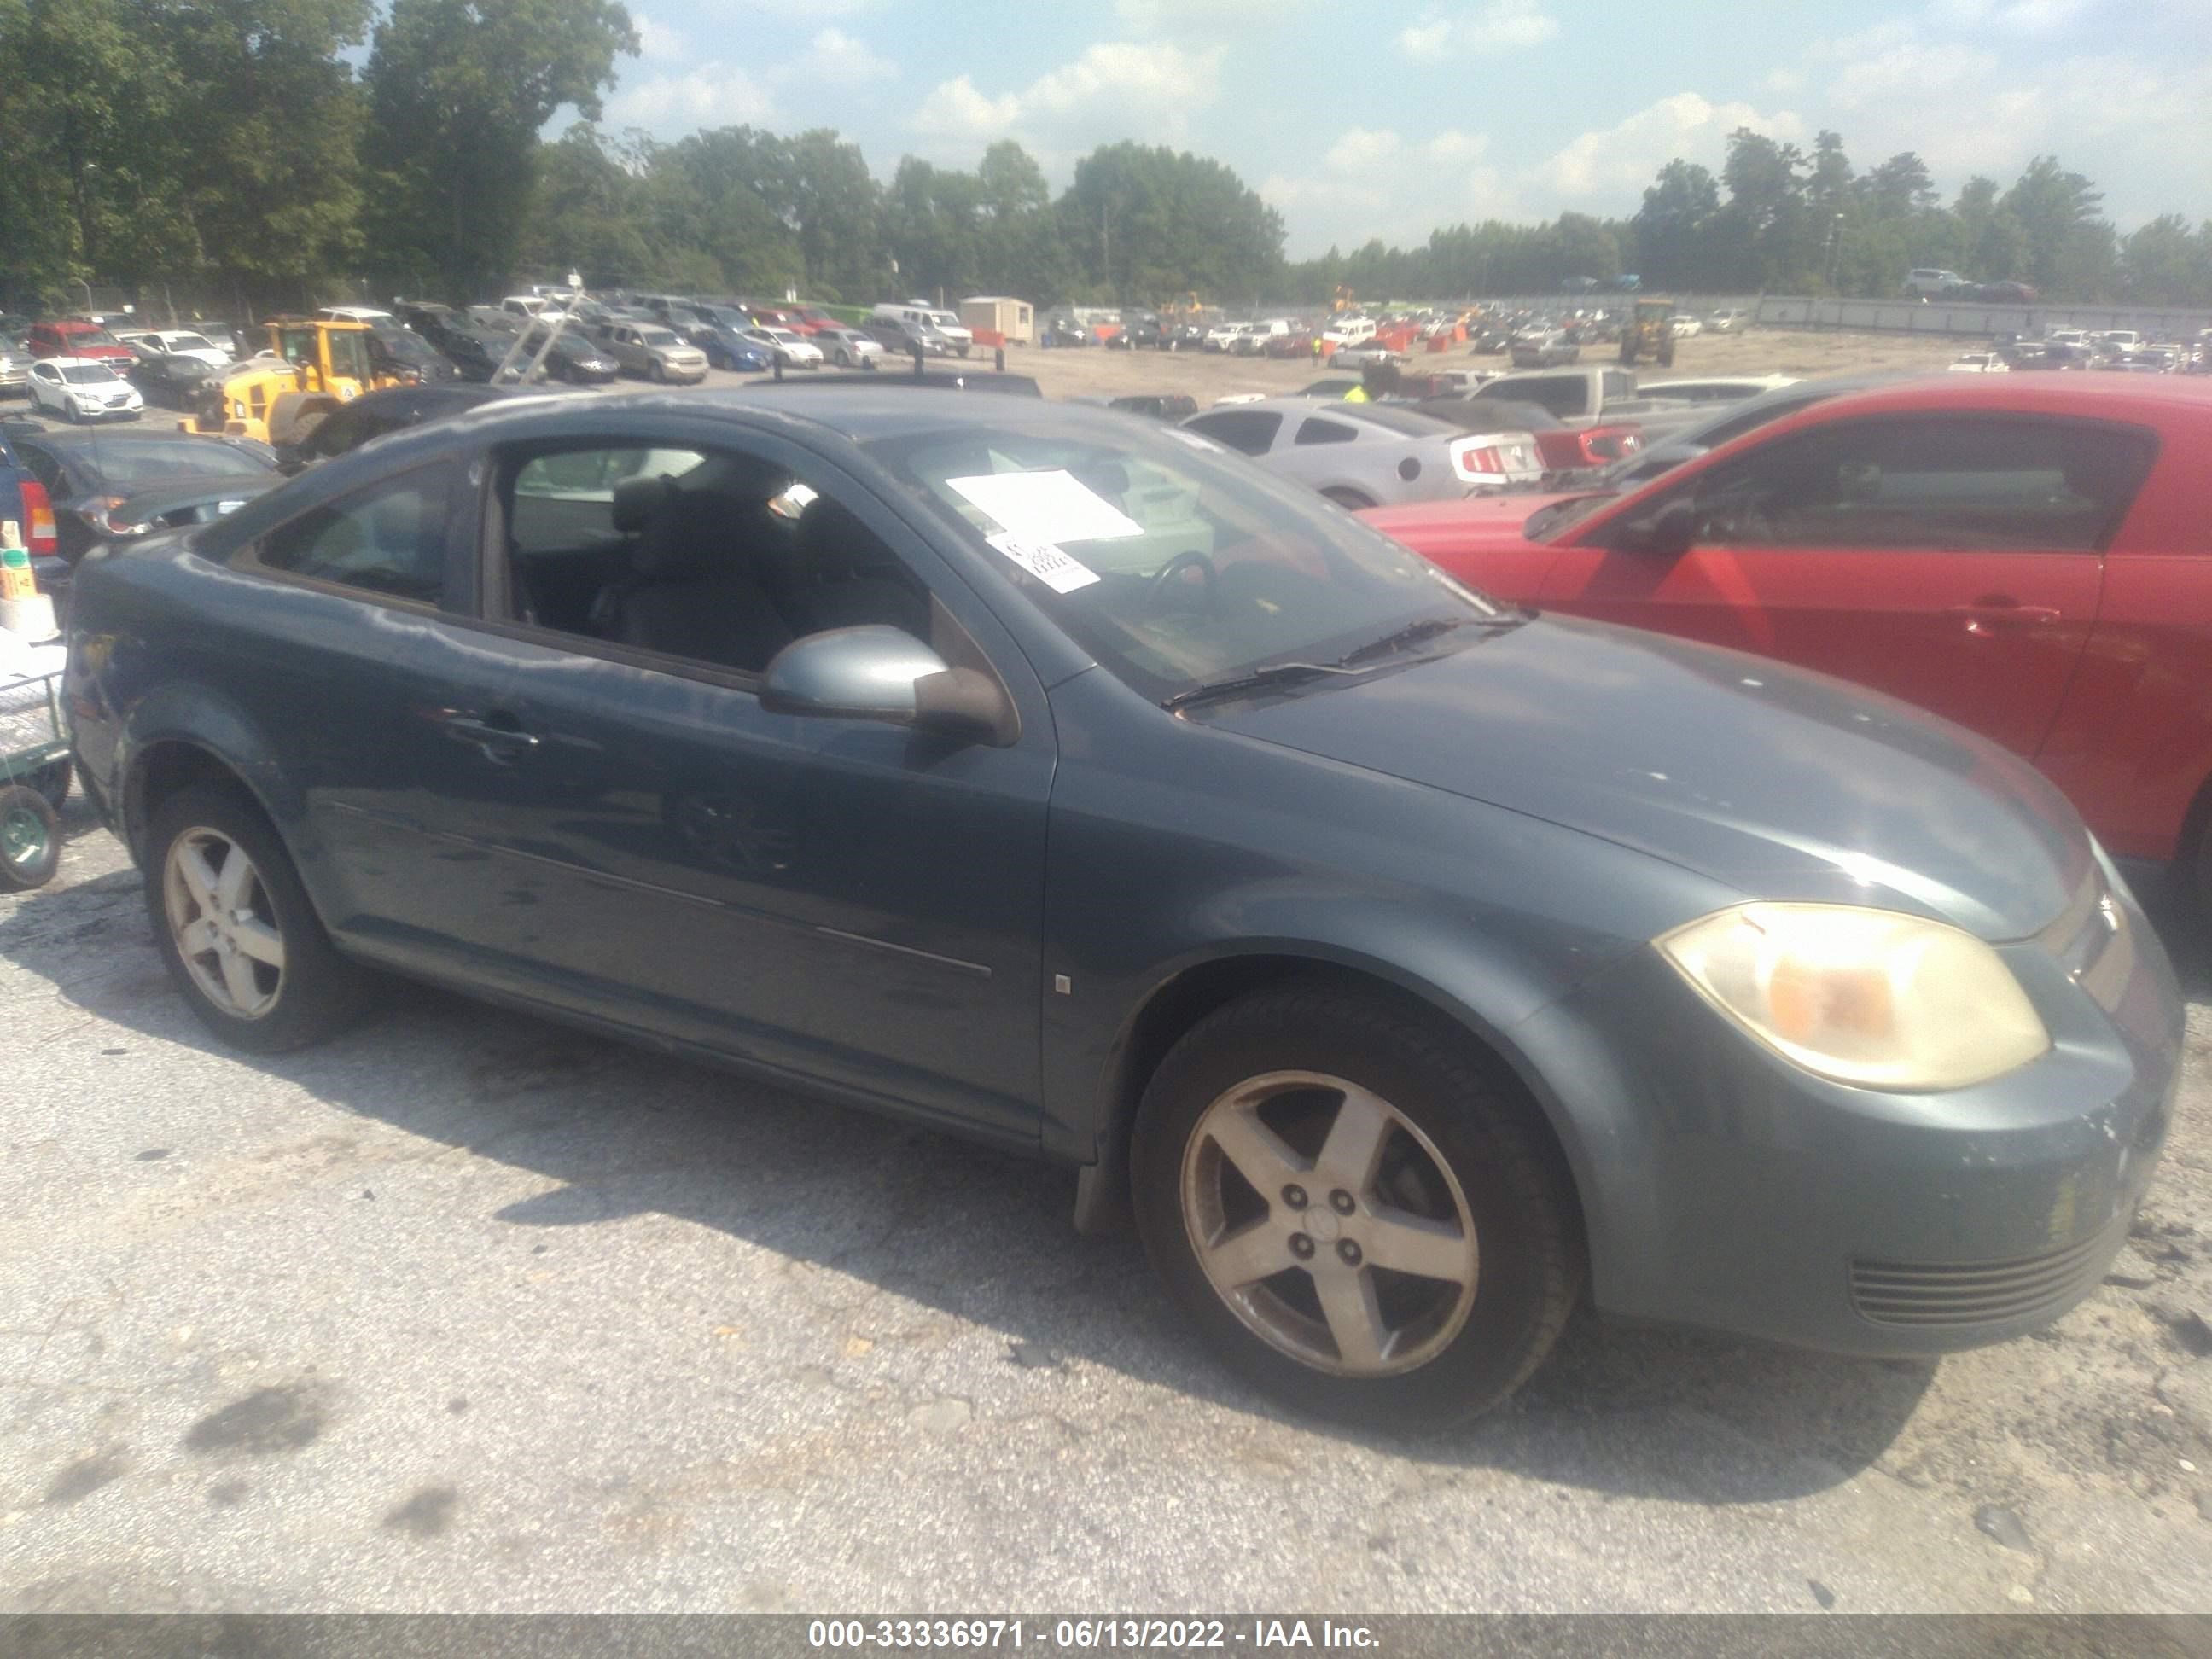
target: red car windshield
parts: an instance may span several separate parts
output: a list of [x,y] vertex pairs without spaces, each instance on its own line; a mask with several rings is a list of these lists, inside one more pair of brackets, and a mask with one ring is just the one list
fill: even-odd
[[1522,527],[1523,537],[1534,541],[1548,541],[1618,499],[1618,492],[1607,491],[1571,497],[1548,504],[1532,514]]
[[119,343],[104,328],[94,326],[78,326],[60,331],[65,343],[73,349],[91,346],[118,347]]

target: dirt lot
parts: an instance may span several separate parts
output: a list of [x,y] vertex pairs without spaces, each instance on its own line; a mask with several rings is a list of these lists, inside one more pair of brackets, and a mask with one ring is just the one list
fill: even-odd
[[[1227,394],[1254,392],[1284,396],[1312,381],[1319,373],[1310,361],[1285,362],[1203,352],[1127,352],[1098,349],[1044,350],[1018,347],[1008,351],[1007,369],[1035,376],[1048,398],[1108,397],[1139,393],[1188,393],[1203,407]],[[1800,377],[1893,369],[1940,371],[1972,342],[1960,340],[1935,341],[1859,333],[1756,331],[1743,335],[1700,336],[1679,343],[1674,367],[1663,371],[1646,363],[1638,371],[1644,380],[1724,374],[1782,374]],[[1446,354],[1419,354],[1410,366],[1415,369],[1510,367],[1501,354],[1472,357],[1462,345]],[[1613,362],[1613,348],[1597,345],[1584,351],[1583,362],[1599,364]]]

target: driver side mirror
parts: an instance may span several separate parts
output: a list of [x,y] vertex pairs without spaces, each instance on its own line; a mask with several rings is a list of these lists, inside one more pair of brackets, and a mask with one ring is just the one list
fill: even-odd
[[1676,559],[1686,554],[1694,544],[1698,521],[1697,508],[1690,500],[1677,497],[1650,515],[1621,526],[1613,544],[1622,550],[1666,559]]
[[968,741],[1006,746],[1015,736],[1015,714],[1006,694],[994,678],[974,669],[950,667],[935,651],[902,629],[878,623],[829,630],[799,638],[779,652],[765,666],[760,690],[760,703],[769,712],[803,715],[836,715],[907,726]]

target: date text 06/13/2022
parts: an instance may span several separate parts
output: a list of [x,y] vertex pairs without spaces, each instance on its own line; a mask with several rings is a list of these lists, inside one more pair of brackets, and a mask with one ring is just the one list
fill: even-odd
[[1179,1652],[1207,1650],[1286,1651],[1373,1650],[1379,1644],[1368,1626],[1299,1618],[1231,1620],[1213,1618],[1171,1619],[1126,1617],[1028,1621],[1016,1618],[812,1620],[807,1628],[808,1647],[817,1650],[904,1649],[1018,1650],[1030,1646],[1074,1651],[1162,1650]]

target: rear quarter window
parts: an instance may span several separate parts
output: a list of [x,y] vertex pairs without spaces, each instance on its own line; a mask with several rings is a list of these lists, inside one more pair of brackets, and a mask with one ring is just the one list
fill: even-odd
[[1231,410],[1200,416],[1186,423],[1190,428],[1248,455],[1255,456],[1267,453],[1273,446],[1284,418],[1278,411]]

